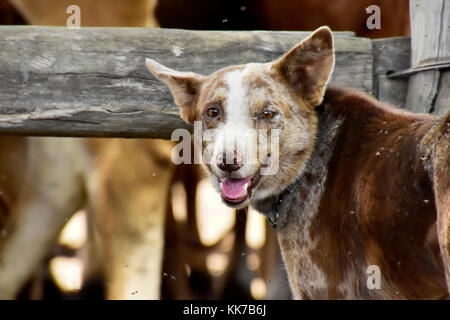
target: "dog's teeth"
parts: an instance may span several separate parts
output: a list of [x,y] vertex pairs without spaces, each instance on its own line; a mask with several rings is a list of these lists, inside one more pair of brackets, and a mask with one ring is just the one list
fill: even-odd
[[244,186],[244,187],[247,192],[248,187],[248,183],[247,182]]
[[223,182],[220,182],[220,188],[222,189]]

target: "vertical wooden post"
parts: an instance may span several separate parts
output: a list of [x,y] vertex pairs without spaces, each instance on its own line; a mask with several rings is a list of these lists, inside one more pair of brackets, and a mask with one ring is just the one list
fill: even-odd
[[[411,66],[416,67],[433,62],[450,61],[450,0],[410,0],[411,32]],[[412,75],[409,80],[408,91],[406,103],[407,108],[414,112],[431,113],[442,115],[446,113],[450,108],[450,69],[434,69],[436,70],[423,71]]]

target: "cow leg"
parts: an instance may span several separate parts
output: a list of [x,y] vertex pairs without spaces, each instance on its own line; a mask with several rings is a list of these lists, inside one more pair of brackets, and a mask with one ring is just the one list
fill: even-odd
[[95,195],[92,199],[94,207],[92,211],[96,213],[96,225],[102,242],[105,265],[106,283],[106,299],[159,299],[162,273],[162,264],[164,241],[164,224],[173,169],[170,163],[170,156],[171,144],[165,141],[135,140],[114,139],[100,156]]
[[0,298],[7,299],[13,299],[54,244],[63,226],[73,214],[82,206],[84,199],[84,194],[82,186],[82,178],[77,160],[82,154],[74,140],[70,139],[42,138],[30,138],[27,164],[27,168],[20,168],[27,171],[24,186],[5,229],[6,237],[0,249]]

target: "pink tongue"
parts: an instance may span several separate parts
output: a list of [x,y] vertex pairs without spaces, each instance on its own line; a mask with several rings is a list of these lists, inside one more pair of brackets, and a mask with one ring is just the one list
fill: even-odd
[[247,189],[244,184],[246,184],[250,185],[251,178],[247,178],[245,179],[235,180],[231,179],[227,179],[222,182],[222,196],[225,198],[232,200],[238,200],[246,197],[247,195]]

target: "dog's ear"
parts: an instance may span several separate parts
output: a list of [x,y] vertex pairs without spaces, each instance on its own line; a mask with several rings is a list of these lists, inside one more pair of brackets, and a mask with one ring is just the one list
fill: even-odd
[[151,59],[146,59],[146,65],[150,72],[157,78],[168,85],[174,98],[175,102],[180,108],[180,114],[182,119],[188,123],[192,123],[195,119],[195,105],[204,77],[200,75],[190,72],[181,72],[170,69]]
[[321,27],[308,37],[301,42],[278,60],[273,63],[273,67],[284,77],[293,88],[298,95],[312,107],[318,106],[322,101],[324,93],[334,67],[334,58],[333,37],[331,31],[328,27]]

